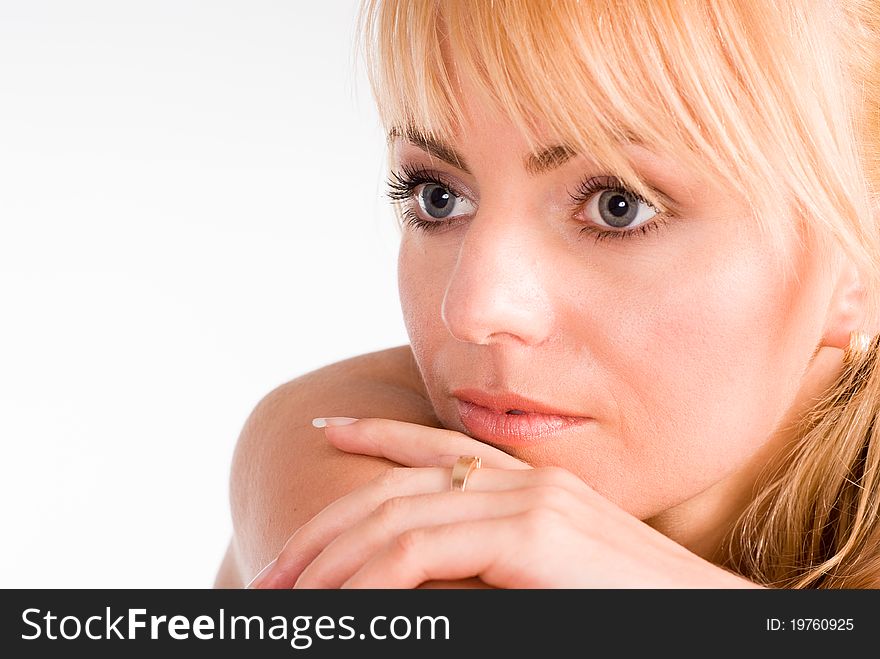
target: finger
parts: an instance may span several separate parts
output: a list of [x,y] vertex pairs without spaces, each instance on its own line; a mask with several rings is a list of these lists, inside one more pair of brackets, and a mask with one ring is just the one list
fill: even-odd
[[529,469],[530,465],[502,451],[459,432],[411,423],[379,418],[368,418],[344,425],[327,425],[324,432],[329,442],[341,450],[348,452],[383,457],[403,465],[415,467],[430,466],[450,466],[459,455],[473,455],[481,458],[484,466],[507,469]]
[[327,544],[349,526],[367,515],[390,496],[402,496],[442,490],[447,486],[449,470],[441,468],[412,469],[403,467],[390,469],[366,484],[332,502],[292,534],[270,567],[264,568],[266,574],[261,573],[260,579],[251,584],[251,588],[291,588],[300,572],[317,554]]
[[[271,567],[260,578],[251,584],[251,588],[292,588],[300,573],[335,537],[368,515],[388,498],[450,490],[451,470],[439,467],[414,469],[401,467],[390,469],[374,480],[331,503],[291,536]],[[469,476],[468,491],[495,491],[525,487],[539,479],[544,470],[506,470],[481,468],[476,470]]]
[[530,573],[530,560],[523,556],[524,540],[520,515],[418,528],[403,533],[367,562],[343,584],[342,588],[415,588],[426,581],[441,580],[456,580],[477,576],[487,584],[513,588],[541,587],[538,574]]
[[378,552],[389,540],[411,529],[450,523],[510,516],[533,506],[537,491],[533,488],[495,492],[446,492],[388,499],[366,518],[343,532],[327,545],[301,573],[294,588],[337,588],[361,568],[367,559]]

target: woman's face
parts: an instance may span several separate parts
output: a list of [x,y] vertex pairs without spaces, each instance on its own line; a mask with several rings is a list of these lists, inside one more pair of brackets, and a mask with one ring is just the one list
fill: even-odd
[[[780,256],[747,213],[746,206],[721,190],[712,189],[670,160],[633,145],[624,146],[649,184],[676,202],[676,217],[664,218],[646,204],[608,188],[607,174],[584,154],[534,159],[517,131],[502,118],[470,112],[452,144],[429,143],[415,132],[394,138],[391,168],[401,180],[395,185],[410,218],[428,227],[405,226],[399,256],[400,296],[411,343],[430,400],[443,425],[490,443],[535,465],[561,465],[574,472],[602,494],[644,519],[690,500],[742,469],[767,441],[794,400],[821,336],[832,292],[829,279],[803,251],[792,251],[798,277],[786,277]],[[791,250],[798,250],[791,219],[783,206],[771,220],[791,227],[787,234]]]

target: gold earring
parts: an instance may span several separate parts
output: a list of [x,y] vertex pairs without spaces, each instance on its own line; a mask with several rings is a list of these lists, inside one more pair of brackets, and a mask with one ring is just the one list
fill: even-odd
[[844,353],[844,360],[849,363],[861,361],[867,354],[871,347],[873,340],[871,336],[865,332],[861,331],[851,331],[849,344]]

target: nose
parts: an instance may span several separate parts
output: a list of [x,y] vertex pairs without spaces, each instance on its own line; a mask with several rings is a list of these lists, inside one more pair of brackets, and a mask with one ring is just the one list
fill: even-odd
[[442,319],[450,332],[457,340],[483,345],[504,342],[515,342],[531,346],[538,346],[549,338],[553,323],[553,312],[548,284],[552,266],[552,253],[537,234],[537,228],[512,217],[488,217],[484,207],[470,223],[459,247],[458,258],[445,292],[442,305]]

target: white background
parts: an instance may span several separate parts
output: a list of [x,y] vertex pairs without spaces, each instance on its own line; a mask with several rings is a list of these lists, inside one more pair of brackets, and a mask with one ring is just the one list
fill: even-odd
[[258,399],[281,383],[329,362],[407,342],[398,304],[395,267],[398,231],[383,194],[384,142],[368,87],[352,47],[357,1],[300,2],[292,0],[76,0],[0,0],[0,471],[0,587],[211,587],[231,531],[228,495],[229,465],[240,428]]

